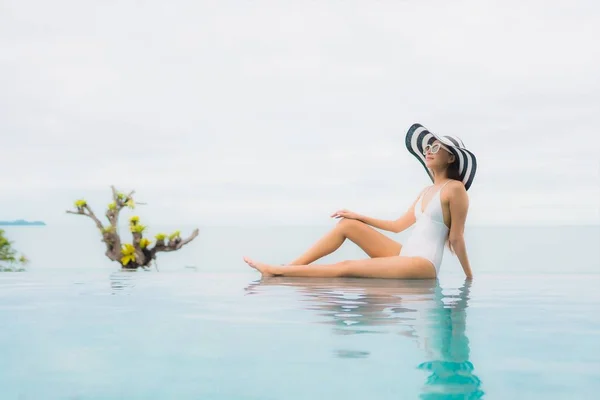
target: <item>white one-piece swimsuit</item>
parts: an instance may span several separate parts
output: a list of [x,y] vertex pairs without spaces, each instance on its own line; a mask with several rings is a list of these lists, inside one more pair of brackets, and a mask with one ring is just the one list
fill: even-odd
[[414,210],[416,221],[413,231],[401,250],[399,255],[409,257],[421,257],[431,261],[438,275],[443,256],[444,248],[448,235],[449,229],[445,224],[443,218],[443,213],[441,205],[440,193],[443,188],[449,181],[448,181],[433,195],[425,210],[422,213],[422,202],[424,196],[429,190],[422,194],[415,205]]

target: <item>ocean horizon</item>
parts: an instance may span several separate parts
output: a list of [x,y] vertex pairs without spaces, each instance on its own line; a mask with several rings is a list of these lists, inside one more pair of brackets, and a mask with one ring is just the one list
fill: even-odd
[[[574,225],[570,226],[468,226],[465,231],[466,244],[475,277],[480,273],[600,273],[600,225]],[[312,226],[293,225],[269,226],[252,226],[150,225],[146,236],[153,240],[156,233],[180,230],[183,238],[189,235],[195,227],[199,229],[199,236],[179,251],[159,254],[157,262],[161,270],[179,270],[192,266],[199,271],[257,273],[243,264],[242,257],[247,256],[268,263],[280,264],[288,262],[305,250],[336,224],[332,223],[328,225]],[[104,255],[104,245],[98,232],[90,220],[88,224],[58,224],[42,226],[7,226],[3,228],[16,249],[25,254],[31,260],[26,270],[33,272],[59,268],[119,268],[118,264],[110,261]],[[328,263],[349,259],[367,258],[366,254],[348,239],[337,252],[323,258],[320,262]],[[446,248],[441,269],[440,275],[462,273],[458,260]],[[382,231],[386,236],[403,243],[411,232],[410,228],[398,234]],[[131,237],[126,226],[121,226],[120,230],[123,242],[127,242]]]

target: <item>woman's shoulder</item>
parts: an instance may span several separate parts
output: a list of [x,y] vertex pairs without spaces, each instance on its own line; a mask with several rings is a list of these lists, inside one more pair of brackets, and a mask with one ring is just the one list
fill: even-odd
[[466,189],[464,185],[461,181],[455,180],[453,179],[447,183],[443,195],[448,200],[453,199],[467,199],[468,195]]
[[463,183],[464,182],[462,182],[458,180],[452,179],[448,182],[447,186],[450,191],[458,191],[466,193],[466,189]]
[[446,197],[448,201],[457,202],[463,202],[468,203],[469,199],[467,191],[464,185],[461,181],[453,180],[447,184]]

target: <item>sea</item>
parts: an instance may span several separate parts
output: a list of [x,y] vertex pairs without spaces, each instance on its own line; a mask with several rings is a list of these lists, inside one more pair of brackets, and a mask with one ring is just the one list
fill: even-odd
[[[105,257],[99,233],[90,225],[50,225],[44,226],[2,226],[16,247],[31,260],[24,272],[0,272],[0,400],[9,399],[379,399],[597,399],[600,388],[600,226],[468,226],[465,235],[474,278],[467,282],[456,258],[446,250],[438,281],[415,281],[370,279],[264,278],[242,261],[243,256],[280,265],[293,259],[334,226],[162,226],[149,233],[179,229],[183,237],[199,227],[200,236],[177,252],[160,254],[150,270],[124,271]],[[324,263],[367,257],[354,243],[346,242],[338,251],[320,260]],[[402,242],[411,231],[387,236]]]

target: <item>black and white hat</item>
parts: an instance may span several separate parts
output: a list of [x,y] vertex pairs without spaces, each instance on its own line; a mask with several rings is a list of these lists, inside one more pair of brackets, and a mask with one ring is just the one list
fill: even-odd
[[467,191],[469,189],[474,179],[477,167],[477,163],[475,155],[467,149],[461,139],[455,136],[442,136],[432,133],[420,124],[416,123],[409,128],[405,140],[406,146],[410,153],[416,157],[424,167],[433,182],[433,177],[432,172],[427,168],[423,151],[426,145],[430,144],[436,140],[438,140],[452,151],[459,163],[459,176]]

